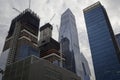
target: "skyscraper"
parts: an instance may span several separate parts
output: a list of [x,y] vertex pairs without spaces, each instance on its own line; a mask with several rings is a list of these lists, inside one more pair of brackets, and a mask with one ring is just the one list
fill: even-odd
[[[7,60],[8,64],[9,65],[5,65],[4,75],[3,75],[2,80],[38,80],[36,79],[43,80],[81,80],[81,78],[77,76],[77,75],[70,71],[55,65],[51,64],[52,63],[59,63],[59,61],[61,58],[61,56],[59,52],[60,47],[60,43],[59,43],[52,38],[52,25],[51,25],[48,23],[41,27],[40,30],[40,42],[39,46],[41,54],[39,56],[37,40],[38,36],[39,24],[39,17],[33,12],[29,9],[26,9],[26,10],[14,19],[13,19],[8,35],[6,39],[5,44],[3,51],[4,53],[2,54],[10,54],[6,56],[8,56],[8,59],[5,61],[1,60],[3,58],[0,58],[1,62],[0,60],[0,63],[5,64]],[[1,78],[2,74],[1,76],[0,74],[0,80]],[[3,55],[3,57],[5,56],[7,55]],[[3,70],[1,70],[2,72],[3,73]],[[39,58],[40,56],[41,58],[41,59]],[[47,59],[49,61],[46,61]],[[46,60],[44,60],[45,58]],[[3,66],[4,68],[4,65]]]
[[82,72],[83,72],[81,64],[80,55],[80,49],[79,51],[80,47],[79,49],[78,35],[76,25],[75,18],[70,9],[68,9],[62,14],[61,19],[60,30],[59,35],[59,39],[61,47],[61,51],[64,55],[65,57],[65,61],[63,67],[64,67],[69,70],[73,72],[77,73],[77,74],[82,76]]
[[90,80],[91,76],[91,74],[88,62],[82,52],[81,54],[81,58],[83,70],[84,76],[84,80]]
[[61,66],[62,68],[62,63],[64,59],[59,51],[60,47],[60,43],[53,39],[52,36],[52,32],[53,26],[51,24],[47,23],[41,27],[40,28],[40,35],[39,44],[40,58],[41,58],[45,59],[54,64],[58,66]]
[[83,10],[86,24],[87,30],[89,41],[91,51],[93,62],[94,68],[95,70],[96,80],[120,80],[120,55],[119,48],[118,48],[116,40],[113,32],[112,27],[109,20],[105,9],[101,4],[102,3],[98,2],[88,7]]
[[39,22],[40,20],[38,16],[33,12],[29,9],[26,9],[26,10],[22,12],[22,13],[12,20],[12,21],[8,34],[6,38],[5,43],[3,50],[3,52],[9,49],[10,49],[9,52],[8,58],[7,60],[7,64],[10,64],[16,61],[23,59],[28,56],[30,55],[34,55],[39,56],[37,40],[38,38]]

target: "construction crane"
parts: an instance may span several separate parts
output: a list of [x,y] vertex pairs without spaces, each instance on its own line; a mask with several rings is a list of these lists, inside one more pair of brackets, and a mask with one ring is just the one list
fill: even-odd
[[[56,14],[54,12],[54,15],[50,18],[49,23],[52,21]],[[59,34],[59,29],[57,24],[56,27]],[[53,23],[53,25],[54,25],[54,24]]]
[[17,9],[13,7],[12,9],[13,9],[19,13],[20,13],[22,12]]
[[52,21],[55,16],[55,13],[49,21],[50,23]]
[[59,35],[59,29],[57,24],[56,27]]
[[[61,49],[60,52],[60,67],[63,67],[63,60],[62,62],[63,54]],[[55,13],[50,20],[49,22],[51,22],[55,16]],[[59,29],[57,24],[56,27],[59,35]],[[61,48],[61,43],[60,46]],[[53,25],[54,25],[54,24],[53,23]]]
[[[60,42],[60,49],[61,47],[60,52],[60,67],[63,67],[63,62],[62,57],[63,59],[62,47],[61,49],[62,46]],[[59,31],[60,31],[58,27],[58,25],[56,25],[57,31],[58,31],[58,35],[59,35]]]
[[[19,13],[21,13],[21,11],[13,7],[12,9],[13,9]],[[31,0],[29,0],[29,10],[31,6]]]

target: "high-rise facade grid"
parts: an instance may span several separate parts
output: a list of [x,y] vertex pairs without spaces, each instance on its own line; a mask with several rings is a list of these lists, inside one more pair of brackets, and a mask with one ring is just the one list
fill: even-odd
[[105,9],[101,4],[102,3],[98,2],[88,7],[83,10],[86,24],[87,30],[89,41],[91,51],[93,62],[95,72],[96,80],[119,80],[120,78],[120,61],[119,63],[120,59],[120,53],[115,37],[113,32],[112,27],[109,20]]

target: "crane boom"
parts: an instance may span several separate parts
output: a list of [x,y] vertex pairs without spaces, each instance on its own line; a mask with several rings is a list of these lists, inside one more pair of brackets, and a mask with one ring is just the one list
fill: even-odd
[[55,13],[50,20],[49,22],[53,21],[51,20],[55,17]]
[[56,25],[58,33],[59,33],[59,30],[58,25]]
[[18,10],[19,9],[13,8],[14,10],[20,13],[22,12]]

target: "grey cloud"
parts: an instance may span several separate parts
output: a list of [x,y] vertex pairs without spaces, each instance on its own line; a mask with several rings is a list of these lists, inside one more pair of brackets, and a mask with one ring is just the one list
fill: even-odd
[[119,23],[120,16],[119,14],[120,12],[120,4],[119,6],[120,0],[114,0],[116,1],[110,0],[106,0],[102,2],[106,5],[103,6],[105,7],[110,19],[111,24],[115,33],[120,33],[120,27],[119,29],[120,25],[120,21]]
[[[56,15],[52,21],[50,22],[53,24],[54,24],[53,36],[57,41],[58,37],[58,32],[55,25],[61,26],[60,25],[60,18],[62,13],[68,8],[70,8],[74,15],[75,15],[77,28],[78,28],[79,38],[80,47],[80,51],[82,51],[89,62],[90,68],[91,66],[91,70],[93,73],[93,70],[91,56],[90,50],[88,42],[86,27],[85,25],[84,18],[82,10],[95,2],[97,2],[97,0],[41,0],[31,0],[31,9],[39,15],[41,19],[40,22],[41,26],[42,25],[50,20],[50,19],[53,15],[55,13]],[[28,1],[30,0],[0,0],[0,23],[4,24],[5,25],[0,25],[0,38],[1,40],[0,45],[3,46],[6,35],[7,37],[7,32],[10,26],[11,20],[19,14],[19,13],[12,9],[14,7],[21,11],[22,11],[27,8],[28,8],[29,4]],[[119,33],[120,31],[119,26],[120,28],[120,23],[119,21],[120,17],[119,12],[120,14],[120,4],[119,6],[120,1],[118,0],[100,0],[105,7],[107,11],[112,25],[113,25],[113,30],[114,28],[115,33]],[[0,52],[2,49],[2,47],[0,47]],[[94,77],[94,74],[91,75]],[[6,25],[8,26],[5,26]]]
[[50,3],[50,0],[47,0],[46,3],[46,4]]

